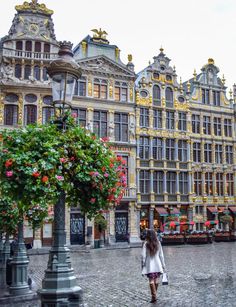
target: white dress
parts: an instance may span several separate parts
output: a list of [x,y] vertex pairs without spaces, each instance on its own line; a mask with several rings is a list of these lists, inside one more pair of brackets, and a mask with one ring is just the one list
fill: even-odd
[[163,252],[162,247],[160,241],[159,243],[158,250],[154,256],[150,256],[149,250],[148,250],[146,246],[147,242],[145,240],[142,250],[142,274],[145,275],[149,273],[152,273],[159,272],[162,274],[163,274],[163,270],[165,267],[164,255]]

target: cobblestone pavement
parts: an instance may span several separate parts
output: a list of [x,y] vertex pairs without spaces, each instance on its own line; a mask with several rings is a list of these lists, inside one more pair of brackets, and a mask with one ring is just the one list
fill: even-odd
[[[158,300],[156,304],[149,304],[150,294],[147,279],[141,276],[140,269],[140,248],[132,249],[108,250],[93,250],[89,253],[72,253],[71,257],[76,276],[78,277],[78,284],[82,287],[84,294],[84,307],[91,307],[141,306],[176,307],[219,307],[236,307],[236,243],[217,243],[213,244],[194,246],[189,245],[183,246],[168,246],[164,247],[164,252],[166,260],[166,264],[169,275],[169,286],[160,286],[158,296]],[[48,255],[35,255],[30,257],[30,267],[29,272],[39,287],[41,282],[47,262]],[[28,306],[34,307],[32,304]]]

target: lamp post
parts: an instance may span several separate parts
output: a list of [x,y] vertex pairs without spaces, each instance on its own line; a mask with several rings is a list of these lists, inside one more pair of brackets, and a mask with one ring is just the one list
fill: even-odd
[[[76,277],[73,268],[71,267],[70,254],[69,250],[66,246],[65,215],[65,192],[62,190],[60,194],[58,202],[54,206],[54,220],[53,243],[50,251],[48,264],[42,284],[42,288],[38,292],[41,299],[41,306],[45,307],[70,306],[79,306],[82,301],[82,291],[80,287],[76,285]],[[59,130],[65,131],[66,129],[67,111],[71,109],[71,103],[74,91],[75,83],[81,75],[80,68],[73,58],[72,43],[64,41],[60,43],[60,48],[58,54],[60,56],[49,64],[48,73],[52,80],[53,103],[55,110],[56,118],[54,122],[57,126]]]

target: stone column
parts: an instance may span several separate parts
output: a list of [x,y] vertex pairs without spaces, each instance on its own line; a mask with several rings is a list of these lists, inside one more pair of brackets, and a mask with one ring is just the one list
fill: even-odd
[[179,177],[180,171],[176,171],[176,194],[180,194],[179,179]]
[[149,229],[153,229],[154,228],[153,224],[154,220],[154,210],[155,206],[151,205],[150,204],[149,211]]
[[228,196],[227,189],[227,180],[226,176],[227,174],[225,170],[223,173],[223,194],[224,196]]
[[189,195],[193,193],[192,186],[192,175],[193,177],[192,172],[188,172],[188,193]]
[[154,192],[153,187],[154,189],[153,182],[153,176],[154,170],[152,170],[154,169],[150,170],[150,194],[153,194]]
[[108,120],[109,124],[108,129],[108,134],[109,140],[110,142],[114,142],[115,141],[114,128],[115,130],[114,121],[114,111],[112,110],[107,111],[109,112]]
[[33,248],[36,249],[40,248],[42,247],[41,232],[41,228],[39,228],[35,230],[34,233]]
[[162,154],[162,160],[166,160],[166,138],[163,138],[162,141],[163,141]]
[[87,110],[87,125],[86,127],[89,131],[93,131],[93,113],[94,109],[90,107],[88,107]]
[[174,154],[174,160],[176,161],[180,160],[178,158],[178,141],[180,140],[176,139],[175,140],[175,144],[174,147],[175,145]]
[[[207,219],[207,207],[208,206],[204,205],[203,210],[203,216],[205,222]],[[204,230],[207,230],[205,224],[204,226]]]
[[187,162],[190,162],[191,160],[191,147],[192,145],[191,140],[187,140]]
[[187,214],[189,222],[192,221],[193,221],[193,207],[191,206],[189,206],[187,210]]
[[213,170],[212,176],[213,182],[213,191],[212,192],[213,196],[217,196],[216,197],[218,196],[216,185],[216,170]]
[[70,238],[70,212],[71,212],[70,208],[66,207],[65,210],[65,219],[66,223],[65,221],[66,235],[66,245],[71,245]]
[[[129,231],[130,235],[129,237],[129,241],[131,245],[139,243],[139,245],[141,241],[139,235],[140,237],[140,231],[139,227],[140,219],[140,211],[141,205],[139,209],[137,209],[135,202],[130,202],[129,205]],[[137,213],[137,211],[139,214],[139,219]]]
[[164,109],[162,112],[162,129],[165,130],[166,128],[166,112]]
[[204,163],[204,147],[205,143],[204,139],[201,143],[201,163]]
[[167,192],[167,181],[166,183],[167,177],[166,179],[167,175],[167,171],[165,170],[164,170],[163,175],[163,193],[166,194]]
[[115,244],[116,240],[115,239],[115,208],[113,207],[111,207],[109,211],[109,236],[108,241],[109,239],[109,244],[111,245]]

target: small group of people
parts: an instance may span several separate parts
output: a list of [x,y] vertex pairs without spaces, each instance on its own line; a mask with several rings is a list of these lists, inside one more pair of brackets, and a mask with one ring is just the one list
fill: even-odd
[[161,277],[164,272],[166,272],[166,268],[165,264],[163,251],[161,243],[155,230],[147,229],[146,232],[145,240],[143,244],[142,251],[142,275],[147,276],[149,283],[151,294],[151,303],[155,303],[157,300],[157,292]]

